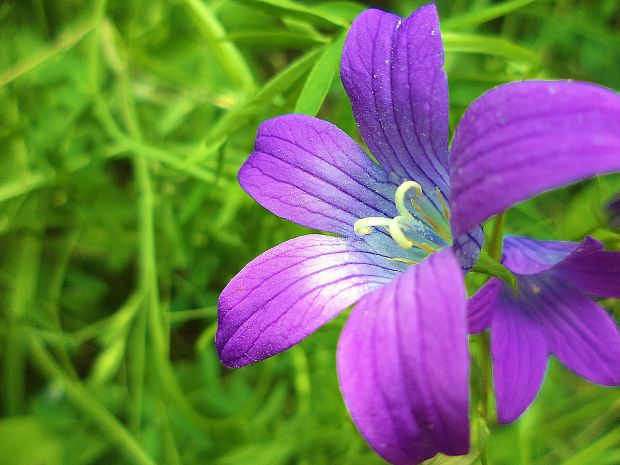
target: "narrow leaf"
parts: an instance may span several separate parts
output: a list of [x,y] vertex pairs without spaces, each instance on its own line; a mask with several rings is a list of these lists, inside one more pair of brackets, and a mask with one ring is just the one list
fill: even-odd
[[191,13],[213,52],[230,78],[240,86],[243,90],[251,90],[256,87],[253,76],[248,65],[243,56],[233,43],[223,41],[225,34],[225,30],[211,11],[201,0],[184,0],[184,4],[187,10]]
[[446,52],[455,52],[478,53],[510,59],[522,60],[528,62],[533,66],[538,66],[540,61],[539,56],[530,50],[505,39],[489,36],[444,32],[442,35]]
[[366,9],[366,6],[359,3],[348,1],[335,1],[333,0],[319,4],[313,7],[316,11],[320,11],[334,18],[338,18],[351,24],[355,18]]
[[313,67],[306,81],[297,101],[295,108],[295,113],[305,113],[313,116],[317,114],[328,92],[340,63],[346,33],[341,33],[330,45],[326,46],[322,54]]
[[442,21],[442,28],[444,31],[470,27],[475,26],[506,15],[538,0],[514,0],[505,3],[475,10],[468,13],[451,18]]
[[226,38],[236,43],[247,45],[254,49],[277,48],[284,48],[288,49],[295,48],[303,48],[309,46],[323,44],[328,41],[319,35],[314,35],[302,34],[295,31],[278,30],[270,31],[260,30],[256,30],[249,30],[228,34]]
[[207,139],[212,146],[216,147],[220,144],[233,132],[241,127],[261,110],[263,110],[262,105],[285,91],[297,81],[311,66],[318,59],[321,49],[316,49],[305,54],[279,73],[266,83],[262,89],[246,102],[226,113],[209,132]]
[[[272,15],[287,16],[309,22],[318,26],[327,27],[345,27],[349,25],[345,22],[319,9],[307,6],[287,0],[254,0],[252,6]],[[235,0],[247,5],[246,0]]]

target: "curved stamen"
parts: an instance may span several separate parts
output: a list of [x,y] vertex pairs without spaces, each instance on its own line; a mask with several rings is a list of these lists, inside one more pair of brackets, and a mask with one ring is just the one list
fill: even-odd
[[400,215],[408,219],[412,217],[405,203],[405,197],[408,191],[415,188],[417,197],[422,196],[423,192],[422,188],[417,182],[409,180],[402,183],[397,189],[395,193],[395,204],[398,211]]
[[357,220],[354,224],[354,230],[356,234],[367,235],[372,233],[372,227],[378,227],[382,226],[389,227],[392,221],[391,219],[382,217],[367,217]]
[[[422,187],[415,181],[408,180],[399,185],[395,192],[395,205],[399,215],[391,219],[383,217],[373,217],[361,218],[354,223],[354,230],[356,234],[367,235],[372,233],[374,227],[382,227],[386,228],[394,241],[405,250],[416,247],[431,255],[439,249],[423,242],[419,242],[408,238],[403,229],[417,231],[417,224],[428,230],[427,226],[411,213],[405,202],[408,192],[413,188],[416,192],[416,197],[421,197],[423,193]],[[414,199],[410,199],[411,204],[438,236],[431,240],[435,242],[441,241],[440,237],[449,242],[450,234],[446,230],[423,211]],[[435,191],[442,205],[447,220],[449,216],[448,207],[440,191],[437,187]],[[394,260],[410,264],[415,264],[411,260],[403,258],[395,258]]]
[[397,244],[404,249],[409,249],[414,246],[414,242],[407,238],[399,225],[399,220],[403,219],[407,220],[407,218],[403,216],[398,216],[390,221],[389,226],[389,232],[392,237]]

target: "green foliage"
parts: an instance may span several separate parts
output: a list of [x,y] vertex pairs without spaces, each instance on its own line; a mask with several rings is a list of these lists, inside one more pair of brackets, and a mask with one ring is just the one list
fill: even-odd
[[[239,0],[94,0],[10,0],[0,3],[0,290],[1,318],[0,465],[109,464],[319,465],[384,463],[360,439],[341,400],[335,374],[334,350],[344,315],[292,350],[255,366],[233,371],[221,367],[213,346],[217,297],[228,280],[259,252],[306,231],[267,213],[238,187],[235,174],[251,148],[258,123],[274,115],[295,111],[318,114],[358,138],[349,103],[338,78],[339,57],[347,26],[366,5],[349,1]],[[440,2],[451,96],[452,128],[468,104],[489,88],[509,80],[556,77],[589,80],[620,89],[620,18],[616,1],[455,0]],[[530,412],[510,427],[481,425],[474,407],[472,455],[462,458],[437,457],[432,464],[478,464],[478,444],[489,442],[488,464],[620,464],[620,407],[616,392],[587,384],[553,363],[542,392]],[[620,187],[618,175],[578,184],[528,201],[507,212],[506,227],[510,232],[572,241],[590,233],[620,251],[620,232],[609,227],[602,207]],[[480,341],[472,337],[472,405],[481,398]],[[405,15],[423,2],[415,1],[371,2]],[[620,302],[609,299],[604,304],[619,317]],[[483,280],[475,272],[469,278],[472,292]]]

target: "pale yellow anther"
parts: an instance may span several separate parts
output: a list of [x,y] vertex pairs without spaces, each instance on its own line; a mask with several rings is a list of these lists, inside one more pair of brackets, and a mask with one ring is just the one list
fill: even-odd
[[397,189],[395,193],[395,204],[399,214],[409,219],[413,216],[409,212],[405,204],[405,198],[408,191],[412,189],[416,189],[416,194],[419,198],[423,193],[423,191],[421,187],[418,183],[414,181],[409,180],[402,183]]
[[400,262],[405,263],[410,265],[414,265],[418,263],[418,262],[404,258],[396,257],[394,258],[388,258],[388,260]]
[[425,243],[421,243],[416,241],[411,241],[413,245],[425,251],[430,254],[432,254],[437,251],[437,249]]
[[401,228],[399,222],[402,219],[408,219],[403,216],[398,216],[390,221],[389,228],[389,232],[392,237],[397,244],[404,249],[409,249],[414,246],[414,242],[407,238]]
[[406,237],[399,223],[402,219],[406,220],[406,218],[402,216],[397,216],[390,222],[389,229],[390,234],[394,240],[401,248],[405,249],[409,249],[414,246],[419,248],[431,254],[437,251],[437,249],[425,243],[418,242],[410,239]]
[[423,211],[416,202],[412,198],[411,202],[413,206],[437,233],[444,239],[448,241],[452,238],[449,233],[448,233],[438,224]]
[[435,191],[437,196],[441,202],[443,211],[445,218],[449,220],[450,218],[450,212],[446,202],[439,188],[435,186]]
[[365,235],[372,234],[372,227],[379,227],[383,226],[388,228],[392,220],[388,218],[380,217],[367,217],[357,220],[354,224],[354,230],[356,234]]
[[[419,197],[423,195],[423,190],[419,183],[409,180],[402,183],[395,191],[395,205],[399,213],[395,218],[373,217],[361,218],[354,223],[354,230],[356,234],[363,235],[372,234],[373,228],[382,227],[386,228],[394,241],[402,248],[406,250],[416,247],[424,251],[429,254],[435,253],[438,249],[426,243],[419,242],[409,239],[403,230],[403,225],[411,229],[413,223],[421,223],[417,218],[413,216],[405,202],[408,192],[413,188],[416,192],[416,196]],[[449,233],[423,211],[415,201],[411,198],[411,203],[424,219],[440,236],[449,242],[450,238]],[[442,205],[444,214],[449,219],[449,211],[446,203],[440,191],[437,187],[435,191]],[[413,261],[405,258],[389,258],[392,260],[410,264],[417,264]]]

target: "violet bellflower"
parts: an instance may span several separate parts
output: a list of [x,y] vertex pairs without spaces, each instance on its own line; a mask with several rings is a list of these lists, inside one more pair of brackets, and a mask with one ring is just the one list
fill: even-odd
[[216,346],[223,364],[236,368],[270,357],[296,344],[351,305],[355,305],[341,335],[337,352],[338,375],[345,403],[362,435],[377,453],[395,465],[416,464],[440,452],[451,455],[465,454],[469,449],[467,312],[463,272],[475,263],[483,241],[480,223],[515,203],[556,186],[620,168],[620,97],[610,90],[590,84],[562,81],[528,81],[511,83],[491,90],[470,106],[457,128],[450,153],[448,149],[448,92],[441,35],[435,5],[425,5],[406,19],[371,8],[353,22],[342,53],[341,74],[362,137],[379,164],[372,161],[358,144],[332,124],[306,115],[284,115],[264,122],[258,130],[254,151],[238,172],[240,184],[260,204],[277,215],[307,227],[334,233],[340,237],[312,234],[292,239],[271,249],[248,264],[225,288],[220,296]]
[[505,237],[503,264],[517,276],[518,292],[493,277],[468,302],[470,332],[475,333],[490,328],[494,384],[499,422],[506,423],[514,421],[532,402],[541,386],[549,355],[553,354],[562,363],[572,371],[594,383],[605,385],[620,385],[620,332],[607,312],[588,297],[620,297],[620,252],[604,251],[601,243],[589,237],[580,243],[549,241],[537,241],[529,237]]

